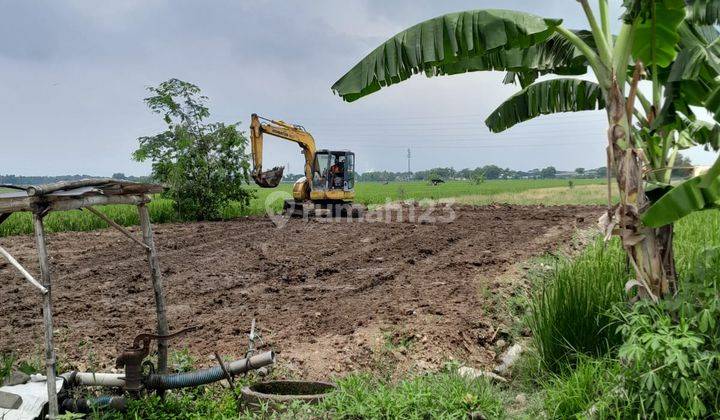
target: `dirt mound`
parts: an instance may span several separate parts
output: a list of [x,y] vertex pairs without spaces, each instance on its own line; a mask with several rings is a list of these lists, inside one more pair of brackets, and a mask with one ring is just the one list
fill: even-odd
[[[430,221],[417,218],[420,208],[395,210],[388,219],[371,212],[366,221],[340,222],[291,220],[279,229],[268,218],[256,217],[224,222],[156,225],[156,236],[163,272],[171,331],[198,324],[205,328],[170,345],[175,348],[186,345],[202,364],[210,364],[208,357],[215,350],[226,356],[243,356],[251,320],[256,317],[266,346],[276,349],[280,364],[300,376],[319,377],[356,370],[390,367],[433,369],[452,357],[476,365],[491,365],[495,354],[494,342],[503,336],[508,302],[521,286],[503,278],[517,263],[556,249],[571,238],[577,227],[588,227],[600,212],[599,208],[576,206],[550,207],[498,206],[443,208]],[[83,368],[111,368],[118,349],[128,345],[137,333],[154,330],[154,305],[150,279],[143,251],[114,230],[96,232],[53,234],[48,241],[52,260],[56,342],[60,361]],[[29,357],[42,353],[41,297],[9,265],[0,264],[0,350]],[[2,238],[2,242],[26,267],[37,267],[32,237]]]

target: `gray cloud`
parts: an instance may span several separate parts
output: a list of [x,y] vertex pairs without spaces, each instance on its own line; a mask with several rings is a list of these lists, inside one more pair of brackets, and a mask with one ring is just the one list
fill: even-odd
[[[376,45],[411,24],[446,12],[476,8],[511,8],[564,19],[569,27],[583,27],[583,17],[576,3],[562,0],[544,2],[485,0],[395,0],[300,1],[276,0],[249,1],[129,0],[118,2],[98,2],[90,0],[38,1],[0,0],[0,123],[0,173],[39,174],[90,173],[104,176],[118,171],[135,174],[149,173],[149,165],[130,161],[137,137],[161,130],[164,124],[141,103],[148,87],[174,76],[198,84],[209,97],[213,118],[229,122],[247,121],[252,112],[305,124],[323,147],[351,148],[357,152],[359,169],[405,169],[405,147],[413,148],[413,169],[439,166],[472,167],[492,163],[521,169],[551,165],[566,168],[601,166],[604,161],[603,113],[578,114],[540,119],[500,135],[491,135],[482,124],[484,116],[518,88],[500,85],[501,74],[476,73],[454,77],[430,79],[419,77],[349,105],[330,93],[330,85]],[[294,145],[271,140],[267,147],[268,164],[290,164],[290,171],[298,172],[303,161]],[[711,157],[694,152],[697,161],[709,161]]]

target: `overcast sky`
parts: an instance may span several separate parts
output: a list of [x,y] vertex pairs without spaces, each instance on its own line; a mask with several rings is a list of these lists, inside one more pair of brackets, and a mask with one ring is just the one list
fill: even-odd
[[[145,107],[146,88],[173,77],[198,84],[210,99],[211,119],[247,125],[251,113],[302,124],[313,134],[321,148],[350,149],[356,152],[359,170],[405,170],[407,149],[412,149],[412,171],[441,166],[474,167],[492,163],[520,170],[554,165],[559,169],[604,166],[605,123],[602,111],[540,118],[499,135],[490,133],[482,122],[488,113],[519,88],[501,85],[501,73],[471,73],[459,76],[428,79],[422,75],[348,105],[332,94],[330,86],[360,59],[386,39],[410,25],[447,12],[478,8],[503,8],[523,10],[544,16],[563,18],[569,28],[585,27],[578,2],[567,0],[530,1],[526,0],[324,0],[304,1],[279,0],[225,1],[129,0],[102,2],[91,0],[0,0],[0,173],[28,175],[90,174],[107,176],[115,172],[137,175],[149,174],[149,164],[133,162],[130,157],[139,136],[155,134],[164,128],[162,121]],[[303,162],[297,146],[269,137],[264,167],[289,164],[290,172],[299,173]],[[689,154],[697,164],[712,162],[713,155],[696,150]]]

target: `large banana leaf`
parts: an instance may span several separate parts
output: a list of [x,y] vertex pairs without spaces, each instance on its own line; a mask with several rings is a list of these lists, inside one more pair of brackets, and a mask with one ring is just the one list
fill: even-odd
[[492,112],[485,122],[492,132],[501,132],[521,122],[529,120],[538,116],[562,112],[572,112],[603,109],[606,104],[599,84],[583,80],[571,78],[558,78],[535,83],[525,88],[511,97]]
[[[381,45],[364,58],[333,85],[332,89],[346,101],[353,101],[377,91],[383,87],[398,83],[420,72],[424,72],[428,75],[458,73],[460,69],[447,67],[452,64],[464,61],[469,68],[463,71],[487,70],[491,69],[508,70],[509,62],[521,65],[528,60],[523,51],[548,39],[562,20],[542,18],[531,14],[505,10],[474,10],[443,15],[417,24],[399,33]],[[488,56],[479,62],[468,62],[469,58]]]
[[703,178],[700,184],[700,188],[704,188],[706,189],[711,188],[714,180],[720,179],[720,156],[708,171],[707,173],[703,175]]
[[642,220],[645,225],[656,228],[672,223],[696,211],[705,210],[716,208],[720,199],[720,178],[716,177],[709,182],[705,188],[701,186],[704,176],[701,175],[696,177],[692,178],[673,188],[654,203],[642,214]]
[[[647,66],[656,65],[660,67],[668,67],[673,61],[677,52],[676,48],[680,38],[677,29],[684,19],[686,14],[684,0],[664,0],[656,1],[649,8],[648,15],[640,18],[634,33],[632,52],[634,58],[641,61]],[[645,2],[652,4],[652,0]]]
[[671,68],[668,78],[668,82],[677,82],[691,80],[697,80],[700,75],[700,73],[708,60],[708,55],[704,47],[698,46],[693,46],[684,49],[679,52]]
[[[715,122],[711,122],[700,120],[695,120],[693,121],[682,115],[678,114],[681,125],[680,136],[687,136],[691,141],[692,145],[703,145],[716,151],[720,150],[720,125]],[[719,172],[716,176],[720,176]]]
[[686,122],[679,121],[676,112],[690,116],[694,114],[689,106],[707,107],[711,110],[715,102],[708,102],[710,95],[718,84],[715,80],[720,73],[720,48],[715,44],[720,34],[713,26],[699,26],[686,21],[678,27],[679,41],[679,52],[670,68],[659,72],[659,79],[665,86],[665,101],[659,115],[653,122],[653,129],[657,129],[676,122],[681,125],[687,125]]
[[713,25],[720,24],[720,0],[686,0],[688,13],[688,19],[696,23],[707,25]]
[[[558,75],[581,75],[586,73],[589,65],[586,58],[581,51],[576,48],[564,37],[556,33],[547,40],[537,45],[525,50],[526,58],[522,67],[510,69],[503,82],[507,84],[519,82],[523,89],[534,82],[539,76],[551,73]],[[592,32],[584,30],[572,30],[575,35],[595,50],[595,42]]]
[[[567,75],[578,75],[587,73],[588,64],[586,58],[569,41],[557,34],[553,34],[550,38],[538,44],[527,48],[506,50],[502,49],[481,55],[461,57],[456,61],[436,64],[431,75],[451,75],[475,71],[498,70],[507,70],[526,77],[532,76],[534,80],[537,76],[549,73]],[[582,39],[592,38],[589,31],[573,31]]]
[[705,108],[710,112],[712,112],[716,121],[720,121],[720,85],[717,85],[710,91],[704,103]]
[[673,64],[667,80],[673,82],[698,80],[703,83],[713,82],[715,78],[720,72],[720,45],[717,41],[720,37],[720,32],[713,26],[696,25],[686,20],[678,26],[677,31],[680,38],[678,45],[679,52]]

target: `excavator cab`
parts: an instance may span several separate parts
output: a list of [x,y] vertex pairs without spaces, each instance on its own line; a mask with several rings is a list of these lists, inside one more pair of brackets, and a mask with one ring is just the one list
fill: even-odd
[[312,185],[312,189],[318,191],[329,191],[333,190],[349,192],[353,191],[355,178],[354,167],[355,158],[354,153],[347,151],[338,151],[320,150],[316,152],[314,166]]

